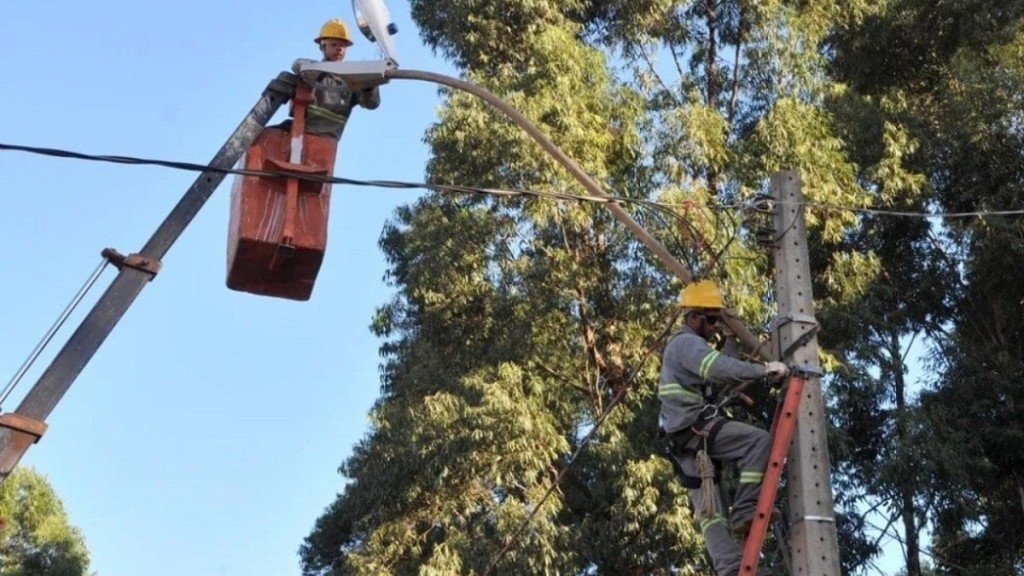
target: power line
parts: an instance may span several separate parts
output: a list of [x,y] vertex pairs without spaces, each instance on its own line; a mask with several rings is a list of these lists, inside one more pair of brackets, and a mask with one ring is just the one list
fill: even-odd
[[864,208],[854,208],[816,202],[806,202],[805,206],[820,208],[886,216],[899,217],[954,219],[987,217],[992,216],[1015,216],[1024,215],[1024,209],[996,210],[990,210],[969,212],[935,213],[904,211]]
[[[607,196],[603,197],[564,193],[471,187],[425,182],[411,182],[396,180],[361,180],[336,176],[324,176],[286,170],[252,170],[241,168],[216,168],[201,164],[125,156],[99,155],[49,148],[15,145],[0,142],[0,151],[15,152],[60,158],[141,166],[161,166],[167,168],[197,172],[212,172],[250,176],[296,177],[300,179],[365,187],[403,189],[412,189],[512,197],[528,196],[604,204],[635,204],[656,210],[686,221],[675,209],[677,205],[623,196]],[[821,202],[805,202],[808,207],[896,217],[953,219],[960,218],[976,218],[990,216],[1024,216],[1024,209],[994,210],[981,210],[970,212],[919,212],[843,206]],[[767,201],[762,197],[752,201],[734,204],[722,204],[709,208],[729,210],[761,209]]]
[[286,170],[223,169],[195,163],[114,155],[97,155],[60,149],[0,143],[0,151],[14,151],[59,158],[121,164],[159,166],[173,169],[198,172],[212,172],[247,176],[268,177],[293,177],[297,179],[324,183],[385,188],[410,189],[424,189],[436,191],[481,194],[512,197],[517,196],[530,196],[608,204],[616,203],[645,205],[663,211],[668,210],[665,206],[652,201],[621,196],[609,196],[603,197],[557,192],[545,192],[510,189],[488,188],[430,183],[421,183],[387,180],[360,180],[334,176],[324,176]]
[[589,202],[605,205],[616,204],[629,204],[668,216],[693,229],[692,224],[681,214],[671,209],[668,205],[644,199],[610,195],[601,196],[573,194],[562,192],[546,192],[509,189],[487,188],[429,183],[420,183],[386,180],[359,180],[334,176],[328,176],[283,170],[262,170],[219,168],[195,163],[114,155],[99,155],[53,148],[0,143],[0,151],[13,151],[59,158],[120,164],[157,166],[179,170],[262,177],[293,177],[297,179],[322,183],[402,189],[425,189],[434,191],[509,197],[536,197],[570,201]]
[[[98,155],[52,148],[0,143],[0,151],[13,151],[60,158],[133,165],[148,165],[188,171],[211,172],[249,176],[278,177],[290,177],[324,183],[385,188],[408,189],[424,189],[443,192],[452,192],[514,197],[528,196],[589,202],[601,204],[635,204],[654,209],[678,219],[685,220],[675,209],[684,208],[685,204],[666,203],[622,196],[609,195],[604,197],[557,192],[547,192],[512,189],[489,188],[431,183],[421,183],[387,180],[361,180],[332,176],[323,176],[283,170],[275,171],[240,169],[221,169],[194,163],[114,155]],[[804,202],[805,206],[833,210],[898,217],[956,219],[995,216],[1024,216],[1024,209],[986,210],[969,212],[939,213],[900,211],[858,207],[850,207],[818,202]],[[766,200],[756,197],[752,202],[708,206],[712,209],[737,210],[762,207]]]

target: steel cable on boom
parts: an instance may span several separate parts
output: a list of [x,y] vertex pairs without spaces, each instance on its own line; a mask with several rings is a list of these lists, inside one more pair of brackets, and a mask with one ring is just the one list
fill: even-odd
[[622,386],[588,432],[583,438],[578,446],[531,512],[513,532],[511,536],[486,569],[482,576],[490,576],[504,555],[510,551],[520,535],[529,525],[540,510],[546,501],[558,486],[575,461],[590,442],[612,411],[622,400],[631,387],[631,383],[639,373],[645,363],[656,350],[664,338],[671,333],[672,329],[682,312],[681,308],[675,311],[664,329],[647,350],[637,366],[625,381]]
[[99,278],[109,261],[104,258],[75,295],[30,354],[26,360],[8,383],[0,394],[0,406],[6,400],[49,343],[81,302]]

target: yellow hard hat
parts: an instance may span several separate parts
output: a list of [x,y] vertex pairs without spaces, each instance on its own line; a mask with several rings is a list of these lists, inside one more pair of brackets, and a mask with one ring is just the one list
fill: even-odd
[[712,281],[708,280],[702,280],[688,285],[682,290],[679,301],[679,305],[684,308],[699,308],[720,309],[725,308],[724,302],[720,291],[716,284]]
[[319,36],[313,40],[318,44],[323,40],[328,39],[335,39],[344,41],[349,47],[353,44],[348,27],[345,22],[340,19],[335,18],[327,21],[321,28]]

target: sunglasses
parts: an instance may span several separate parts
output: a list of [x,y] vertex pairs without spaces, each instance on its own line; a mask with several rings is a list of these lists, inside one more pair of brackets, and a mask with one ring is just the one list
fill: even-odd
[[717,324],[721,317],[717,315],[707,314],[702,314],[703,319],[710,325],[713,325]]

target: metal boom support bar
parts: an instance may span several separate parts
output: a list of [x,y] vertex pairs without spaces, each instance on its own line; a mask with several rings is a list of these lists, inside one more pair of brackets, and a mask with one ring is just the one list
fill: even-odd
[[207,166],[213,170],[202,172],[137,255],[130,255],[119,262],[119,273],[21,402],[15,412],[0,418],[0,483],[8,476],[30,445],[38,440],[46,428],[43,423],[148,282],[154,277],[160,261],[194,218],[226,176],[225,170],[232,169],[277,110],[292,97],[297,77],[283,72],[268,84],[261,97]]

